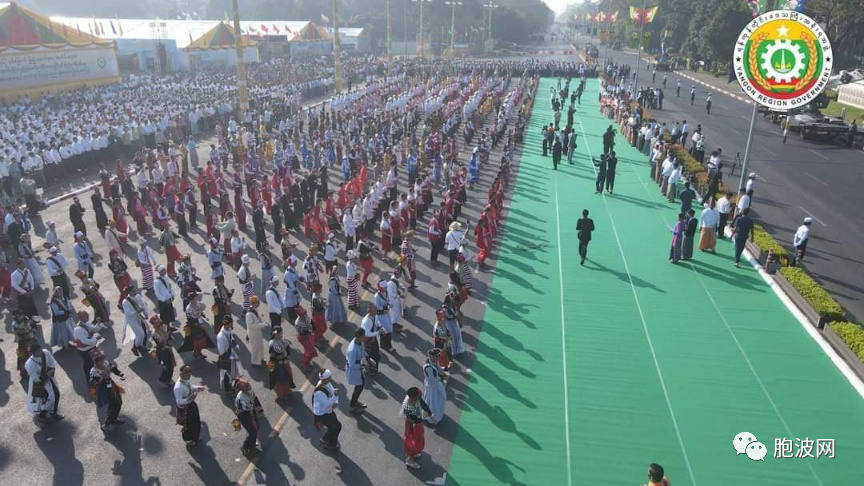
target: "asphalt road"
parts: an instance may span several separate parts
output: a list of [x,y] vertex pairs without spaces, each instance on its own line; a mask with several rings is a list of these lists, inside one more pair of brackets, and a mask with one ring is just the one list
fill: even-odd
[[[789,249],[793,249],[792,238],[797,228],[807,216],[814,218],[804,266],[843,306],[857,322],[864,320],[864,232],[860,210],[864,205],[864,194],[861,190],[864,179],[864,153],[834,144],[805,141],[791,133],[784,146],[779,128],[758,114],[748,171],[758,174],[752,207],[758,223]],[[673,72],[668,77],[663,110],[652,110],[654,117],[670,126],[676,121],[687,120],[693,127],[702,124],[709,151],[717,147],[723,148],[725,166],[730,167],[737,151],[743,156],[753,106],[714,91],[711,114],[706,114],[705,101],[709,88],[698,84],[695,106],[690,106],[689,95],[690,87],[697,83],[681,77],[682,91],[680,99],[675,96],[675,86],[680,76]],[[636,53],[609,50],[608,56],[615,61],[636,66]],[[645,67],[644,60],[638,79],[641,87],[651,83],[651,74]],[[732,187],[739,187],[740,163],[733,182],[727,172],[723,179]],[[737,94],[737,85],[733,82],[723,89]],[[651,86],[661,86],[662,75],[658,73],[657,82]]]
[[[425,222],[418,222],[418,288],[408,295],[406,329],[394,338],[395,353],[382,352],[381,372],[369,381],[361,399],[370,406],[365,413],[354,415],[347,410],[350,387],[344,386],[344,350],[361,317],[349,312],[349,323],[333,326],[326,334],[330,346],[320,348],[313,373],[304,380],[298,366],[302,350],[293,343],[294,376],[299,388],[286,406],[275,403],[275,394],[266,388],[267,374],[263,367],[250,367],[247,347],[241,341],[240,360],[266,410],[261,422],[262,455],[254,466],[239,453],[244,434],[232,431],[233,399],[220,395],[214,352],[206,352],[207,360],[195,360],[187,353],[177,355],[178,365],[186,361],[193,369],[193,382],[201,382],[208,389],[198,400],[203,422],[202,443],[187,451],[173,417],[173,393],[157,386],[158,362],[149,358],[136,358],[120,344],[123,334],[122,314],[113,308],[114,324],[104,333],[106,355],[128,374],[122,416],[128,421],[103,440],[76,351],[55,351],[60,369],[61,409],[67,419],[40,427],[25,410],[26,394],[15,370],[15,352],[8,304],[2,307],[5,342],[0,345],[4,367],[0,374],[0,402],[5,418],[0,434],[0,484],[76,484],[159,485],[294,484],[298,483],[366,485],[443,484],[463,402],[492,271],[475,273],[473,297],[463,308],[467,352],[454,367],[447,384],[448,402],[445,421],[426,432],[426,447],[419,472],[410,470],[403,465],[402,418],[397,414],[406,388],[422,385],[422,364],[432,343],[431,334],[435,311],[441,302],[447,282],[446,263],[430,264]],[[340,453],[325,453],[320,449],[311,414],[311,390],[321,368],[331,369],[342,398],[338,414],[343,426]],[[72,260],[72,227],[67,217],[69,200],[51,206],[33,218],[35,246],[40,245],[45,233],[44,220],[55,220],[66,257]],[[478,187],[470,193],[462,217],[475,222],[486,201],[486,192],[497,171],[497,161],[485,167]],[[203,224],[179,245],[181,253],[191,252],[197,269],[206,269]],[[103,259],[97,262],[96,275],[109,302],[116,303],[119,296]],[[90,235],[98,254],[107,255],[107,247],[93,226]],[[292,234],[292,240],[300,241],[296,257],[306,257],[307,241]],[[212,286],[207,270],[199,270],[205,292]],[[240,292],[237,288],[232,315],[240,315]],[[238,288],[232,270],[226,270],[228,286]],[[235,328],[241,340],[247,335],[241,319]],[[460,141],[461,161],[467,160],[470,151]],[[82,198],[88,210],[84,220],[94,225],[88,201]],[[381,276],[388,262],[376,261],[376,270]],[[36,301],[48,301],[44,283]],[[153,234],[149,234],[149,243],[162,258]],[[130,264],[130,274],[137,280],[141,274]],[[331,171],[331,188],[336,186],[337,171]],[[500,161],[500,146],[489,160]],[[261,275],[258,263],[253,261],[252,272]],[[294,342],[293,332],[288,327],[285,337]],[[250,223],[246,241],[254,241]],[[42,337],[50,337],[50,327],[46,324]],[[360,293],[364,303],[370,301],[369,293]],[[80,294],[72,297],[80,308]],[[50,316],[43,304],[43,318]],[[405,188],[404,172],[399,188]],[[175,348],[183,337],[176,335]],[[136,246],[139,235],[130,238]],[[255,258],[254,244],[249,252]]]

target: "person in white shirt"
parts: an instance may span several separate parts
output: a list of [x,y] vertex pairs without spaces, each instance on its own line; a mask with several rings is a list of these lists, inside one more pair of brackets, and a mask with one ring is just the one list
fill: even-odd
[[[353,250],[356,233],[356,224],[351,210],[346,207],[343,211],[342,227],[346,237],[346,251]],[[359,206],[355,205],[353,210],[356,212]]]
[[167,325],[171,325],[176,320],[176,313],[173,305],[173,301],[175,297],[175,292],[173,283],[167,273],[166,267],[161,264],[157,266],[158,277],[154,281],[154,290],[157,301],[157,307],[159,314],[160,320]]
[[82,359],[85,378],[89,380],[90,371],[93,366],[93,360],[91,356],[91,351],[98,346],[98,341],[103,338],[97,333],[101,326],[88,324],[89,318],[87,311],[79,311],[77,314],[77,323],[73,331],[73,342]]
[[55,375],[57,364],[51,352],[38,344],[32,344],[30,348],[31,355],[25,363],[25,368],[29,376],[27,408],[30,414],[36,416],[40,422],[48,422],[52,419],[61,420],[64,416],[58,413],[58,408],[60,396],[60,391]]
[[710,250],[716,253],[716,232],[720,222],[720,212],[716,209],[713,197],[707,207],[703,211],[700,217],[701,228],[699,244],[699,249],[702,251]]
[[148,314],[148,310],[144,301],[137,288],[133,286],[129,286],[126,290],[127,296],[122,302],[121,306],[123,311],[125,324],[122,342],[124,344],[131,341],[133,344],[132,353],[137,356],[147,356],[148,352],[148,342],[149,338],[147,330]]
[[806,217],[804,220],[802,225],[797,229],[793,239],[793,243],[796,249],[796,261],[799,263],[803,261],[810,235],[810,227],[813,221],[812,217]]
[[73,247],[73,251],[77,264],[77,270],[86,273],[89,278],[93,278],[94,272],[93,259],[94,255],[89,242],[82,232],[75,232],[75,243]]
[[718,200],[716,207],[719,213],[718,236],[721,239],[725,238],[725,229],[730,216],[733,210],[733,206],[731,200],[733,193],[727,191],[725,195]]
[[25,316],[32,317],[39,315],[35,305],[34,294],[36,287],[33,275],[27,267],[24,259],[18,258],[16,262],[17,269],[11,273],[11,285],[16,295],[18,308]]
[[445,237],[445,242],[449,255],[450,265],[452,268],[456,261],[459,247],[463,244],[464,236],[462,229],[462,223],[455,221],[450,224],[449,229]]
[[279,280],[279,276],[273,276],[270,280],[270,286],[266,292],[265,296],[272,328],[281,327],[281,318],[284,308],[284,299],[280,296],[278,288]]
[[740,215],[743,211],[743,210],[751,207],[752,193],[746,191],[742,191],[742,193],[739,197],[736,207],[736,217]]
[[175,401],[177,408],[177,423],[182,426],[182,437],[188,447],[194,447],[200,439],[201,425],[199,410],[195,401],[199,393],[204,391],[206,387],[192,385],[190,381],[192,373],[191,366],[185,365],[180,368],[180,378],[175,384],[173,389]]
[[238,344],[233,329],[233,320],[228,318],[223,321],[222,326],[217,336],[217,350],[218,354],[217,367],[219,369],[221,389],[227,394],[235,392],[234,385],[234,380],[239,376],[238,359],[239,359],[235,350]]
[[756,178],[757,176],[756,174],[751,172],[748,176],[748,178],[745,185],[745,192],[749,194],[752,199],[752,195],[754,191]]
[[339,449],[340,445],[338,439],[342,427],[335,413],[339,403],[338,390],[331,384],[332,374],[330,370],[326,369],[319,374],[319,380],[313,392],[312,400],[314,419],[316,425],[325,427],[327,431],[319,441],[328,449]]
[[69,299],[70,293],[69,281],[65,270],[68,266],[68,262],[64,256],[59,251],[59,247],[53,246],[49,248],[49,256],[44,263],[52,282],[52,288],[59,287],[62,289],[65,297]]

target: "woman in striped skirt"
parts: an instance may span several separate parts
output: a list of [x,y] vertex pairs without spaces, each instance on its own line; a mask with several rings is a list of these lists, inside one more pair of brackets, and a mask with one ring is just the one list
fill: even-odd
[[243,308],[244,316],[251,308],[250,298],[254,295],[254,289],[253,276],[249,267],[251,259],[248,255],[244,255],[240,258],[241,266],[237,273],[238,280],[242,288],[243,302]]
[[359,276],[357,267],[355,263],[356,255],[353,250],[348,250],[346,253],[347,260],[346,267],[346,282],[348,290],[348,309],[353,310],[357,310],[359,307],[359,297],[358,288]]
[[457,264],[460,278],[464,287],[468,292],[465,293],[468,294],[473,287],[473,273],[469,265],[469,260],[467,250],[464,246],[460,246],[457,256]]
[[141,269],[141,277],[140,288],[147,290],[152,290],[154,280],[153,267],[156,262],[156,256],[152,249],[147,246],[146,242],[142,241],[139,249],[137,253],[136,265]]

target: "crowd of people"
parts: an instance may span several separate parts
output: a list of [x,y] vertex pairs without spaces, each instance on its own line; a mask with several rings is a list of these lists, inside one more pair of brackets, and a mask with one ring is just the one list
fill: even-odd
[[[31,216],[14,203],[4,204],[3,233],[9,244],[0,256],[2,292],[14,294],[13,329],[17,343],[17,369],[27,384],[28,411],[42,423],[61,419],[55,352],[77,352],[98,411],[99,425],[106,437],[121,422],[124,372],[106,358],[101,333],[114,322],[123,322],[123,336],[115,345],[160,368],[159,385],[173,390],[177,420],[188,448],[200,441],[201,417],[195,398],[206,389],[192,383],[192,367],[182,363],[214,357],[222,393],[235,395],[236,428],[247,431],[241,450],[249,456],[257,453],[260,398],[243,368],[265,366],[276,400],[288,400],[301,380],[292,369],[310,373],[330,327],[349,323],[357,327],[345,351],[345,370],[319,369],[311,401],[316,423],[327,430],[320,440],[325,449],[339,449],[338,395],[333,379],[353,387],[348,409],[359,414],[367,407],[360,399],[365,383],[377,373],[382,351],[391,351],[393,339],[406,325],[405,302],[418,280],[416,230],[426,235],[432,265],[445,265],[445,292],[433,314],[435,322],[423,371],[423,387],[408,388],[403,405],[406,466],[416,469],[423,446],[423,423],[436,424],[445,416],[445,379],[453,361],[466,351],[461,333],[463,304],[471,297],[474,269],[484,267],[502,222],[512,157],[522,135],[537,84],[536,73],[559,67],[532,62],[433,62],[421,70],[408,63],[386,78],[371,75],[347,94],[336,94],[325,107],[302,111],[299,83],[314,83],[315,72],[293,82],[253,72],[252,77],[265,78],[253,91],[281,99],[284,104],[262,103],[239,119],[216,78],[137,78],[98,94],[91,90],[4,108],[17,121],[4,134],[8,153],[16,151],[23,132],[37,144],[34,127],[69,127],[69,133],[115,132],[119,125],[156,123],[163,141],[134,151],[131,162],[102,163],[89,208],[74,196],[68,212],[74,231],[71,242],[59,237],[54,222],[45,221],[44,258],[39,259]],[[184,151],[166,141],[185,139],[186,130],[171,125],[172,116],[213,109],[214,117],[198,129],[212,129],[214,143],[200,160],[192,138]],[[69,100],[92,104],[95,118],[72,128]],[[467,200],[480,197],[482,210],[474,227],[460,220]],[[235,328],[245,326],[249,363],[241,363],[237,349],[242,343]],[[196,269],[189,247],[203,247],[209,269]],[[42,315],[50,315],[50,340],[40,342]],[[472,190],[483,173],[492,181],[483,196]],[[120,297],[110,302],[104,292],[109,275]],[[109,254],[98,253],[92,239],[102,236]],[[369,302],[361,302],[360,288],[372,294]],[[500,161],[490,160],[494,149],[502,152]],[[295,360],[291,347],[303,349]],[[141,119],[129,113],[144,109]]]

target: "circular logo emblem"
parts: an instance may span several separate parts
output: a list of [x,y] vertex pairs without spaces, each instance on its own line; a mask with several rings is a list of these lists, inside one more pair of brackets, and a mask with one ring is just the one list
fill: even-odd
[[810,103],[826,86],[832,71],[833,55],[830,43],[822,27],[809,17],[793,10],[779,10],[765,13],[755,18],[747,24],[739,36],[734,49],[733,67],[739,83],[748,96],[761,105],[781,110],[787,110]]
[[106,58],[100,57],[97,60],[97,64],[99,68],[105,68],[107,64]]

